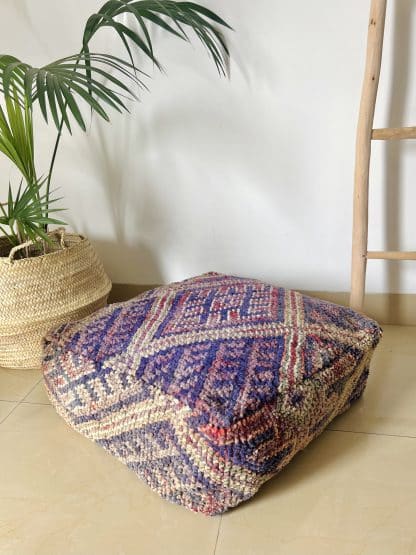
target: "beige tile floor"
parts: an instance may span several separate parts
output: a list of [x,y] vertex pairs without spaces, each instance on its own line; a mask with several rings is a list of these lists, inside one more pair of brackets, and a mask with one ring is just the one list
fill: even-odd
[[37,371],[0,371],[0,555],[7,555],[300,555],[416,555],[416,328],[387,327],[383,341],[376,354],[366,395],[348,413],[339,418],[277,477],[265,485],[255,498],[221,517],[209,518],[196,515],[162,500],[137,479],[134,474],[98,447],[69,429],[50,406]]

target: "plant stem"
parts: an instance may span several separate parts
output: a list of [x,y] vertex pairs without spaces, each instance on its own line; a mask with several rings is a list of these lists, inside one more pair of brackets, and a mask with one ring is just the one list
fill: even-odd
[[[21,245],[25,242],[26,242],[26,238],[24,238],[24,235],[19,228],[18,224],[17,226],[17,230],[18,244]],[[29,258],[29,248],[27,245],[24,249],[25,254],[26,258]]]
[[[50,185],[55,163],[58,149],[60,142],[64,122],[64,118],[62,116],[54,148],[50,166],[48,176],[46,188],[46,207],[45,216],[48,217],[49,213]],[[49,231],[48,230],[48,226],[49,225],[45,224],[45,232]]]
[[[46,188],[46,203],[45,216],[48,217],[49,213],[50,186],[55,164],[57,153],[62,135],[62,133],[64,122],[64,116],[62,116],[59,127],[57,136],[54,147],[53,153],[49,170]],[[79,62],[81,56],[84,51],[84,46],[80,52],[73,72],[75,72]],[[69,103],[65,102],[64,109],[66,115],[66,110]],[[49,225],[45,224],[44,228],[46,233],[48,230],[48,226]]]

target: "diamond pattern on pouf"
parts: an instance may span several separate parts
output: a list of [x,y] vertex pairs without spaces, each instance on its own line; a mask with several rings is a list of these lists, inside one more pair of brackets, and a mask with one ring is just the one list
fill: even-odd
[[48,393],[59,414],[77,431],[98,443],[126,464],[164,498],[209,515],[219,514],[253,496],[262,484],[277,473],[336,417],[361,396],[366,384],[371,356],[381,336],[377,323],[349,309],[250,279],[210,273],[149,291],[127,302],[110,306],[81,321],[62,326],[45,338],[43,369]]

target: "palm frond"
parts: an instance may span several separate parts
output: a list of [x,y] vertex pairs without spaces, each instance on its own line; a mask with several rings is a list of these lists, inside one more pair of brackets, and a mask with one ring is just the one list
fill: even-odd
[[45,215],[62,211],[62,209],[52,207],[50,206],[61,199],[56,198],[50,199],[42,190],[46,180],[42,180],[23,185],[22,181],[17,191],[14,195],[11,185],[9,184],[7,203],[0,204],[0,231],[9,238],[10,242],[15,245],[28,240],[35,242],[42,241],[51,242],[50,238],[45,232],[45,226],[53,224],[60,225],[65,225],[64,221]]
[[[153,24],[174,35],[186,41],[190,41],[187,31],[193,31],[209,52],[220,74],[226,75],[227,71],[229,52],[221,31],[218,26],[232,29],[225,21],[212,11],[194,2],[181,2],[170,0],[108,0],[98,12],[90,16],[85,27],[83,39],[84,48],[88,48],[88,44],[96,33],[103,28],[110,28],[119,36],[122,41],[131,62],[134,66],[131,44],[138,48],[160,69],[160,63],[155,55],[148,28],[148,24]],[[116,20],[121,14],[129,14],[137,21],[139,32],[133,30],[129,27]]]
[[36,179],[35,170],[34,153],[33,126],[32,114],[26,102],[22,105],[18,95],[17,89],[12,87],[10,96],[5,98],[5,111],[0,105],[0,151],[4,154],[11,160],[28,182],[32,181]]
[[[0,87],[6,99],[13,97],[22,104],[27,103],[29,110],[37,100],[46,123],[50,115],[58,129],[61,117],[71,133],[70,114],[79,126],[85,131],[86,126],[81,110],[81,101],[85,102],[90,108],[107,121],[109,117],[105,108],[110,107],[119,112],[127,109],[124,98],[135,98],[136,96],[131,85],[145,87],[143,80],[144,73],[139,71],[129,63],[117,57],[107,54],[83,53],[60,59],[40,68],[35,68],[10,56],[0,56]],[[89,76],[85,73],[88,68]]]
[[[229,54],[224,38],[218,26],[231,28],[225,21],[209,9],[192,2],[179,2],[171,0],[108,0],[98,12],[90,16],[86,24],[83,36],[83,47],[80,54],[63,58],[38,69],[10,55],[0,55],[0,90],[6,98],[14,98],[23,108],[26,104],[30,111],[34,102],[38,101],[43,117],[47,123],[50,116],[59,130],[63,122],[71,133],[71,116],[82,129],[86,129],[80,101],[84,102],[101,117],[108,121],[107,106],[120,112],[127,109],[124,98],[136,98],[132,85],[146,88],[143,77],[147,76],[135,66],[132,48],[138,49],[160,69],[161,65],[155,55],[148,26],[152,24],[186,41],[191,40],[186,32],[193,31],[208,51],[220,74],[226,74]],[[102,28],[110,28],[120,37],[128,56],[129,62],[113,55],[90,53],[89,43],[95,34]],[[123,14],[130,14],[138,24],[137,31],[116,19]]]

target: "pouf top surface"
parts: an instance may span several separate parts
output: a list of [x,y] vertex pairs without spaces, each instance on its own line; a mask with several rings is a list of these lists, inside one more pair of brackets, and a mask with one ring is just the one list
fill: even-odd
[[[251,279],[210,273],[149,291],[128,302],[110,306],[83,321],[64,325],[54,333],[54,340],[61,355],[61,364],[65,364],[65,355],[71,359],[70,368],[85,367],[85,361],[90,361],[94,368],[86,374],[73,375],[72,380],[86,383],[99,379],[105,383],[105,374],[119,368],[121,380],[124,368],[135,369],[134,378],[173,397],[191,409],[200,422],[212,423],[220,427],[227,426],[275,399],[282,391],[292,389],[295,383],[308,379],[329,367],[336,372],[338,359],[341,370],[349,357],[354,361],[379,339],[379,328],[375,322],[348,309]],[[78,357],[83,365],[73,364]]]

